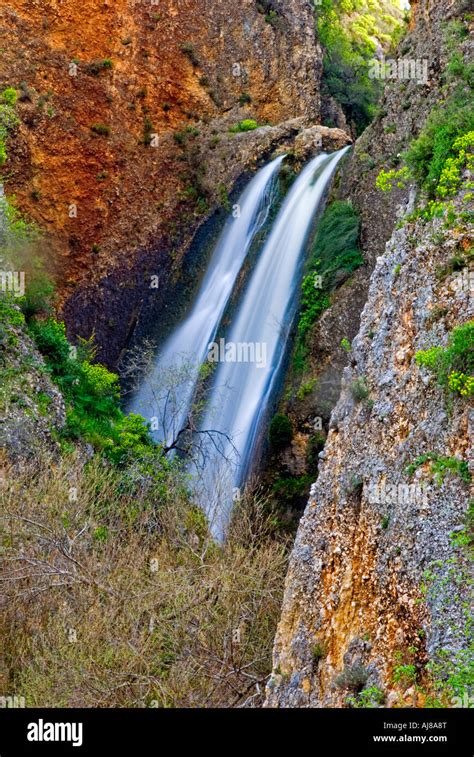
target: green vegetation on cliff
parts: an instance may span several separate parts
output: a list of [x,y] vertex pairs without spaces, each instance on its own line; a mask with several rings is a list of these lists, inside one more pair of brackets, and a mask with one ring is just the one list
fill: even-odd
[[416,355],[417,364],[427,368],[434,372],[440,385],[464,397],[470,397],[474,395],[474,320],[454,328],[450,335],[447,348],[438,346],[425,350],[419,351]]
[[399,156],[399,167],[380,171],[376,183],[377,188],[387,192],[396,187],[403,187],[409,181],[415,181],[422,191],[421,204],[409,220],[419,217],[428,220],[435,216],[449,215],[449,209],[444,202],[461,190],[465,190],[464,201],[468,205],[472,203],[474,186],[469,176],[464,180],[463,174],[474,167],[474,148],[473,65],[458,47],[468,35],[467,18],[465,23],[459,19],[446,24],[444,36],[444,51],[450,60],[444,75],[444,100],[430,111],[419,133],[410,143],[407,150]]
[[337,200],[329,205],[321,218],[313,245],[307,273],[303,280],[302,286],[301,309],[298,325],[297,342],[295,352],[295,369],[302,370],[306,353],[306,337],[320,315],[330,304],[330,293],[342,283],[364,262],[359,245],[360,218],[350,202]]
[[399,2],[395,0],[323,0],[316,7],[318,33],[324,50],[323,94],[332,97],[340,104],[349,123],[354,125],[359,135],[375,116],[376,104],[382,92],[382,84],[369,76],[369,62],[380,48],[387,51],[399,33],[403,18]]
[[66,337],[64,324],[50,318],[46,320],[34,320],[30,322],[29,331],[44,358],[53,380],[60,389],[67,405],[67,424],[60,437],[65,440],[85,441],[93,445],[94,449],[103,452],[112,462],[123,463],[128,457],[143,457],[159,449],[154,447],[144,419],[136,415],[125,415],[121,409],[118,377],[103,366],[93,362],[94,350],[91,342],[82,341],[77,348],[71,347]]
[[6,145],[6,141],[9,135],[20,123],[15,111],[15,106],[17,97],[15,88],[9,87],[0,93],[0,167],[4,164],[7,158]]
[[293,432],[290,419],[286,415],[276,414],[271,421],[269,432],[269,438],[272,449],[277,450],[281,450],[290,444],[293,437]]

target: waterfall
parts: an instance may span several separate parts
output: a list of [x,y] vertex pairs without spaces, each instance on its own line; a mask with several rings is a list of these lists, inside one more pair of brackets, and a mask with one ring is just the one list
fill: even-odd
[[208,345],[214,338],[245,259],[255,237],[267,220],[273,202],[275,183],[284,155],[282,155],[260,170],[249,183],[227,221],[214,250],[207,270],[194,303],[182,322],[164,343],[150,371],[127,409],[155,421],[159,427],[153,432],[156,441],[171,444],[185,423],[192,403],[201,367],[206,360]]
[[[194,302],[183,320],[164,343],[128,409],[151,420],[155,440],[170,445],[176,440],[191,414],[200,458],[193,460],[189,470],[196,499],[204,507],[214,534],[220,538],[224,533],[232,505],[258,457],[260,437],[279,376],[297,306],[307,240],[338,163],[349,147],[330,155],[320,154],[303,169],[292,185],[280,209],[237,303],[229,333],[215,342],[223,327],[222,320],[247,254],[257,234],[267,220],[272,205],[276,178],[284,156],[280,156],[258,172],[243,193],[237,205],[238,211],[228,219],[212,254],[210,262]],[[205,397],[196,397],[201,371],[215,362],[209,390]]]
[[209,356],[218,361],[210,397],[200,423],[200,430],[213,429],[215,436],[207,442],[207,453],[203,469],[194,468],[195,486],[199,502],[204,503],[214,534],[221,535],[225,527],[232,501],[240,496],[239,490],[251,469],[256,450],[258,433],[278,376],[297,306],[297,292],[301,278],[305,246],[317,211],[324,199],[326,190],[340,160],[349,147],[331,155],[320,154],[304,168],[292,186],[283,204],[242,297],[228,336],[212,348]]

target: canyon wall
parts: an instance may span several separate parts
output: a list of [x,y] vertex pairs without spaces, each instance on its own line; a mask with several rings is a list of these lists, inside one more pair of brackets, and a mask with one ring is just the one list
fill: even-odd
[[[445,99],[449,90],[446,73],[452,51],[446,43],[445,26],[467,14],[465,0],[422,0],[412,4],[412,15],[410,25],[397,50],[386,57],[406,65],[417,62],[426,66],[426,77],[386,79],[384,92],[375,119],[358,140],[341,169],[330,199],[350,200],[360,216],[360,240],[365,263],[332,294],[331,305],[315,323],[307,341],[309,349],[306,369],[299,385],[314,385],[312,390],[292,399],[288,406],[288,411],[307,440],[311,437],[314,416],[321,417],[327,425],[332,410],[339,397],[341,377],[348,357],[341,344],[343,338],[352,341],[359,330],[361,313],[367,300],[371,274],[378,256],[382,254],[396,224],[399,207],[408,201],[408,187],[395,187],[389,195],[376,190],[375,181],[381,169],[389,170],[401,165],[401,157],[423,126],[432,108]],[[458,49],[469,57],[472,43],[468,37]]]
[[[363,249],[367,264],[339,289],[330,308],[322,317],[313,332],[312,376],[334,379],[333,398],[343,366],[341,395],[331,415],[327,443],[320,457],[318,481],[313,485],[293,550],[274,654],[274,671],[268,687],[268,707],[423,706],[432,703],[450,675],[462,676],[472,652],[472,558],[466,545],[467,513],[472,496],[473,408],[468,399],[447,394],[433,375],[415,362],[416,351],[447,344],[452,329],[474,317],[467,251],[472,249],[472,226],[463,213],[471,196],[463,190],[451,203],[455,221],[409,219],[416,197],[415,188],[402,186],[387,194],[375,191],[375,179],[381,168],[399,167],[401,154],[425,122],[432,107],[449,96],[446,25],[466,13],[466,3],[424,1],[417,3],[410,32],[396,56],[428,61],[429,81],[424,82],[390,81],[377,119],[358,141],[335,194],[351,200],[361,212]],[[314,394],[304,399],[308,419],[322,413],[325,407],[317,385]],[[350,355],[334,348],[344,336],[353,339]],[[470,40],[466,39],[458,48],[469,61]],[[461,263],[457,272],[449,264],[459,256]]]
[[[151,311],[165,307],[185,250],[197,229],[216,208],[228,205],[227,197],[237,179],[274,145],[264,134],[229,134],[229,127],[248,117],[262,124],[276,125],[298,117],[308,124],[318,120],[322,55],[315,36],[312,3],[302,0],[280,0],[276,2],[192,0],[137,0],[68,2],[12,0],[0,10],[0,33],[3,48],[0,63],[0,82],[19,88],[18,113],[22,123],[10,146],[6,180],[6,193],[15,195],[18,207],[39,225],[48,238],[50,266],[55,273],[71,334],[95,335],[102,360],[114,364],[148,298]],[[160,274],[160,292],[149,293],[149,274]]]
[[[275,672],[269,687],[269,704],[276,706],[340,706],[346,703],[351,674],[363,676],[353,687],[376,687],[387,695],[384,703],[401,706],[417,706],[415,686],[396,687],[393,676],[398,665],[415,665],[418,683],[423,682],[427,663],[442,652],[453,657],[469,646],[469,609],[472,605],[472,563],[452,537],[463,529],[470,493],[469,483],[454,471],[436,480],[430,460],[459,458],[472,466],[473,410],[466,399],[449,400],[434,378],[415,364],[415,352],[446,341],[451,328],[474,316],[474,304],[469,290],[458,286],[459,272],[440,279],[439,271],[450,256],[469,245],[469,231],[449,235],[439,222],[410,224],[395,232],[384,255],[378,258],[360,328],[352,347],[350,364],[344,371],[341,397],[333,413],[327,442],[321,457],[319,478],[312,491],[294,546],[275,651]],[[410,476],[406,469],[423,455],[427,456]],[[363,401],[355,391],[362,381],[368,392]]]

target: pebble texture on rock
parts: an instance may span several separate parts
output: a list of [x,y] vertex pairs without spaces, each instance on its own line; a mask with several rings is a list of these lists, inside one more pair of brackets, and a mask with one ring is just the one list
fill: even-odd
[[[415,364],[417,350],[446,344],[450,330],[474,317],[474,300],[468,287],[460,285],[460,272],[442,276],[439,272],[456,250],[468,249],[468,233],[445,229],[441,219],[426,223],[409,223],[394,232],[384,254],[377,259],[359,332],[353,343],[349,366],[344,371],[341,397],[333,413],[327,444],[322,454],[320,473],[301,521],[288,572],[284,602],[274,650],[274,672],[268,686],[268,707],[334,707],[346,705],[348,693],[340,684],[341,672],[364,670],[365,687],[375,686],[384,692],[384,705],[415,706],[419,695],[413,687],[403,691],[393,683],[393,669],[412,647],[419,682],[425,680],[427,660],[434,660],[442,649],[452,657],[469,643],[466,627],[466,607],[472,607],[472,566],[462,549],[454,546],[451,534],[462,528],[470,496],[470,485],[451,472],[437,484],[426,462],[410,477],[406,467],[421,455],[432,452],[444,457],[456,457],[473,467],[474,412],[467,399],[447,394],[431,373]],[[362,383],[368,391],[362,399],[357,389]],[[462,210],[461,198],[456,198],[455,209]]]

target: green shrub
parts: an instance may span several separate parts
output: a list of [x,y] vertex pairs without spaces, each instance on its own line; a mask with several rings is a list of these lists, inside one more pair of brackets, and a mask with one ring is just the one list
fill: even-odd
[[283,449],[289,445],[293,438],[293,431],[291,421],[286,415],[280,414],[276,414],[273,418],[270,424],[269,435],[270,446],[275,450],[279,450]]
[[417,364],[425,367],[435,373],[439,384],[465,397],[473,396],[474,392],[474,320],[457,327],[450,334],[447,347],[435,347],[417,352],[415,359]]
[[239,104],[242,106],[246,104],[250,104],[252,101],[252,99],[249,93],[245,92],[244,92],[240,95],[239,100]]
[[143,130],[143,139],[142,141],[145,146],[150,146],[151,142],[152,142],[153,138],[154,129],[152,121],[147,117],[144,121]]
[[368,709],[380,707],[385,703],[385,694],[378,687],[372,686],[373,687],[366,688],[361,691],[354,697],[348,697],[346,701],[348,705],[354,708],[368,708]]
[[369,76],[369,65],[374,56],[377,47],[388,48],[391,39],[396,32],[401,19],[394,3],[389,11],[372,0],[365,2],[361,0],[356,4],[351,2],[335,0],[321,0],[315,7],[317,14],[317,26],[323,49],[323,68],[322,89],[323,93],[332,97],[341,105],[348,121],[355,123],[359,135],[370,122],[376,113],[376,105],[384,86],[381,82]]
[[437,195],[443,198],[454,195],[459,189],[461,182],[461,173],[465,166],[469,169],[474,168],[474,130],[459,137],[453,142],[451,150],[452,155],[447,158],[443,167],[437,187]]
[[245,119],[231,127],[229,130],[232,133],[246,132],[254,130],[258,128],[258,124],[255,120],[251,119]]
[[444,26],[443,33],[443,41],[445,46],[448,51],[456,50],[458,46],[469,34],[468,28],[461,19],[453,19]]
[[365,685],[368,679],[368,671],[363,665],[354,665],[349,667],[345,667],[343,671],[336,677],[334,682],[337,687],[344,689],[351,689],[355,690],[362,689]]
[[314,475],[304,475],[300,476],[288,476],[279,478],[272,486],[272,493],[275,499],[283,509],[299,508],[303,506],[307,503],[308,495],[310,487],[314,481]]
[[319,268],[318,273],[323,274],[323,280],[329,279],[332,284],[337,273],[342,270],[350,273],[357,269],[363,262],[359,244],[360,217],[350,202],[337,200],[331,203],[325,211],[319,223],[315,239],[312,248],[312,266]]
[[330,305],[330,300],[328,295],[322,290],[316,288],[314,276],[310,274],[304,278],[302,283],[301,310],[298,326],[298,338],[304,342],[307,334],[318,318]]
[[365,377],[360,377],[353,381],[350,388],[351,394],[353,398],[356,402],[360,402],[367,399],[369,395],[369,391],[367,386]]
[[55,286],[45,269],[45,264],[37,245],[41,238],[38,229],[35,224],[23,218],[13,203],[15,199],[2,197],[0,201],[0,215],[7,219],[0,245],[0,254],[9,261],[11,269],[25,273],[25,294],[16,298],[16,302],[20,307],[27,320],[38,314],[51,314],[55,293]]
[[320,431],[309,438],[307,446],[306,460],[308,467],[309,473],[317,473],[319,460],[319,454],[324,448],[326,440],[325,432]]
[[322,659],[327,655],[327,650],[323,642],[316,642],[313,647],[312,651],[313,657],[313,662],[317,662]]
[[313,378],[306,382],[301,384],[299,388],[296,396],[298,400],[303,400],[304,398],[312,393],[317,383],[317,379]]
[[0,341],[3,343],[9,332],[9,329],[3,327],[20,327],[24,325],[25,321],[24,316],[15,304],[13,304],[11,295],[0,292],[0,325],[1,329],[0,336]]
[[15,106],[17,97],[14,88],[8,87],[0,95],[0,167],[7,161],[6,141],[10,132],[12,132],[20,123],[15,111]]
[[277,11],[272,9],[265,16],[265,21],[271,25],[275,26],[277,24],[279,17]]
[[344,351],[348,353],[350,353],[352,349],[351,344],[347,338],[343,338],[341,341],[341,346]]
[[395,666],[393,673],[393,680],[394,684],[399,684],[405,688],[410,685],[416,682],[417,673],[415,665],[411,664],[406,664]]
[[405,156],[405,160],[415,179],[428,193],[430,197],[435,198],[444,168],[449,159],[459,158],[458,139],[474,130],[474,110],[470,104],[466,102],[461,91],[444,105],[433,110],[419,136],[411,144]]
[[471,476],[467,462],[455,457],[445,457],[432,452],[429,452],[418,457],[414,462],[407,466],[407,471],[408,475],[413,475],[416,470],[427,462],[431,462],[430,471],[434,477],[438,486],[442,484],[448,472],[451,472],[460,477],[465,483],[471,483]]
[[12,131],[15,127],[19,125],[19,120],[14,108],[10,105],[6,104],[0,104],[0,132],[6,135],[8,132]]
[[181,47],[181,51],[187,56],[194,67],[198,67],[200,65],[200,61],[195,47],[191,42],[184,42]]
[[39,350],[45,358],[52,371],[53,375],[57,376],[64,373],[64,367],[70,358],[71,353],[70,346],[66,337],[65,325],[52,319],[45,321],[34,322],[30,326],[30,333],[33,337]]
[[27,282],[25,294],[20,301],[21,308],[27,320],[38,314],[50,314],[52,311],[52,307],[55,294],[55,286],[53,282],[42,269],[33,271],[31,276],[27,276]]
[[[304,361],[307,335],[319,317],[330,305],[330,294],[342,281],[363,263],[359,242],[360,218],[350,202],[336,200],[327,207],[318,225],[308,266],[309,272],[303,279],[298,329],[293,368],[298,369]],[[316,277],[321,277],[321,287]]]
[[91,362],[91,344],[83,341],[77,350],[77,357],[66,337],[65,325],[50,318],[42,321],[32,321],[29,326],[29,331],[44,358],[53,379],[60,389],[65,399],[67,408],[67,423],[63,435],[65,439],[87,441],[106,456],[113,462],[119,464],[128,459],[131,454],[141,456],[153,451],[154,446],[144,419],[137,415],[125,416],[121,409],[118,377],[99,364]]
[[16,90],[12,87],[8,87],[0,94],[0,98],[1,102],[9,106],[14,107],[16,104],[17,98],[17,94]]
[[[453,706],[452,697],[458,697],[461,703],[474,696],[474,643],[471,638],[466,648],[460,650],[454,655],[447,649],[442,649],[435,660],[431,660],[428,664],[428,668],[433,680],[433,686],[437,695],[442,700],[436,699],[431,706]],[[469,634],[469,625],[466,630]],[[442,704],[445,702],[450,704]]]
[[105,136],[109,136],[111,132],[111,128],[108,125],[100,123],[95,123],[90,127],[92,132],[98,135]]
[[106,58],[106,59],[90,62],[85,68],[86,73],[93,76],[99,76],[100,72],[104,70],[109,70],[113,68],[113,63],[110,59]]
[[398,188],[404,188],[407,182],[410,178],[410,172],[408,167],[403,167],[398,170],[393,169],[388,171],[382,169],[378,175],[376,181],[376,187],[384,192],[390,192],[395,186]]
[[174,141],[181,147],[184,149],[187,144],[188,138],[193,138],[199,136],[200,134],[199,130],[191,126],[187,126],[184,130],[175,132],[173,136]]
[[[377,179],[377,187],[383,191],[388,191],[395,186],[403,187],[408,180],[413,179],[427,194],[432,203],[436,197],[443,198],[451,196],[457,192],[461,184],[462,169],[466,166],[471,169],[474,165],[474,110],[470,102],[473,76],[473,66],[464,63],[461,53],[455,52],[448,67],[449,77],[458,81],[446,102],[434,108],[430,113],[418,137],[412,141],[403,158],[405,164],[398,170],[381,171]],[[415,220],[421,215],[426,220],[433,218],[433,209],[439,210],[438,202],[429,209],[418,209],[409,220]]]
[[15,198],[2,196],[0,200],[0,214],[5,220],[5,226],[1,234],[0,249],[0,254],[9,261],[13,270],[25,272],[26,283],[27,287],[38,277],[43,269],[42,261],[38,258],[34,245],[41,237],[35,224],[25,219],[19,212],[15,206]]

